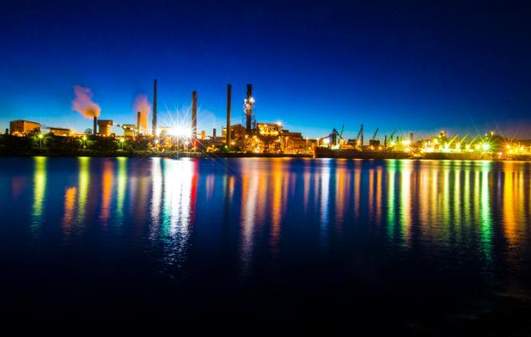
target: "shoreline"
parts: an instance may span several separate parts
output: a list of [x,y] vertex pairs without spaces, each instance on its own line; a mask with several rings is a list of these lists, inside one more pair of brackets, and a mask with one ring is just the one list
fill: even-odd
[[349,159],[372,160],[388,160],[392,159],[399,160],[407,159],[412,160],[433,160],[442,161],[446,160],[469,161],[493,161],[497,162],[512,161],[531,162],[531,156],[521,156],[509,158],[497,158],[493,156],[478,156],[463,154],[431,153],[424,156],[413,156],[407,153],[379,152],[372,152],[338,153],[330,152],[325,154],[321,153],[315,156],[304,154],[276,154],[266,153],[262,154],[252,153],[216,153],[194,152],[154,152],[148,151],[126,152],[114,151],[106,152],[92,151],[60,152],[38,151],[31,151],[27,152],[0,152],[0,157],[32,157],[36,156],[55,157],[101,157],[113,158],[117,157],[140,158],[172,158],[176,159],[181,158],[196,158],[200,159],[217,158],[281,158],[304,159]]

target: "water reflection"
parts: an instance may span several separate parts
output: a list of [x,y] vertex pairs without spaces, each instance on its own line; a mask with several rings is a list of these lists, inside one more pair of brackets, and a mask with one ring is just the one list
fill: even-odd
[[197,162],[192,160],[164,160],[164,169],[163,177],[164,181],[163,196],[163,207],[161,231],[164,240],[169,249],[167,257],[169,263],[176,263],[180,266],[184,257],[190,236],[190,227],[192,223],[196,205],[197,178],[196,169]]
[[78,192],[79,190],[78,199],[78,223],[83,224],[85,219],[85,214],[87,210],[87,202],[89,189],[90,177],[90,157],[78,157],[78,171],[79,169],[78,178]]
[[128,158],[124,157],[120,157],[116,159],[118,165],[117,178],[116,209],[116,213],[117,221],[120,225],[123,221],[124,213],[124,206],[127,187],[128,172],[127,168]]
[[71,233],[74,217],[75,205],[76,199],[77,187],[71,186],[66,189],[64,199],[64,209],[63,226],[63,230],[66,236]]
[[43,208],[45,199],[47,179],[47,157],[34,157],[33,195],[32,218],[33,218],[32,225],[32,230],[35,231],[41,225],[43,213]]
[[150,236],[153,240],[157,235],[159,230],[160,224],[160,220],[161,204],[163,188],[163,179],[161,163],[161,158],[153,158],[152,161],[151,176],[152,174],[152,187],[151,210],[151,219]]
[[[57,164],[61,159],[31,158],[31,170],[15,178],[33,182],[31,191],[17,182],[10,193],[5,193],[4,205],[15,204],[24,198],[32,202],[26,205],[30,230],[38,230],[44,221],[60,225],[65,237],[75,232],[85,235],[93,235],[110,224],[119,224],[121,235],[131,234],[139,242],[146,240],[154,247],[162,247],[164,264],[183,264],[190,251],[196,226],[204,232],[219,230],[202,249],[236,244],[235,251],[243,270],[249,272],[257,259],[282,257],[282,253],[303,242],[306,247],[318,246],[319,251],[324,252],[322,248],[343,244],[349,248],[354,240],[382,240],[387,246],[402,250],[425,248],[432,251],[477,253],[486,267],[495,263],[497,246],[505,245],[516,259],[522,247],[527,245],[530,219],[530,167],[528,163],[512,162],[387,160],[383,161],[343,160],[283,160],[256,159],[228,160],[222,165],[208,165],[207,161],[182,159],[80,158]],[[70,180],[61,175],[51,174],[51,168],[63,167]],[[198,239],[197,246],[204,244]]]
[[114,176],[113,175],[113,163],[111,160],[107,160],[103,163],[102,186],[102,191],[101,200],[102,200],[100,217],[104,225],[108,224],[110,213],[112,192]]

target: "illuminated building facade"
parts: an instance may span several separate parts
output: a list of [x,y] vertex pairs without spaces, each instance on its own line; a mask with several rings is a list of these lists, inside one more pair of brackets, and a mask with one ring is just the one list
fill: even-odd
[[39,133],[41,129],[41,124],[36,122],[24,120],[13,120],[15,121],[10,121],[10,134],[14,136],[24,136]]
[[131,124],[124,124],[123,123],[122,128],[124,135],[124,137],[129,138],[133,138],[136,136],[137,132],[137,128],[135,125]]
[[68,137],[72,135],[72,134],[71,130],[66,128],[50,127],[49,129],[49,133],[55,136],[62,137]]
[[113,121],[111,120],[99,120],[97,121],[99,130],[98,134],[106,137],[111,136],[112,132]]

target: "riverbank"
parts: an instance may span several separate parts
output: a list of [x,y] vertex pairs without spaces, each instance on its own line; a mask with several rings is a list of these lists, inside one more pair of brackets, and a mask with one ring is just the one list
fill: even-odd
[[123,151],[119,150],[113,151],[92,151],[88,150],[78,151],[58,151],[36,150],[32,150],[30,151],[6,151],[0,152],[0,157],[27,157],[36,156],[59,157],[77,157],[81,156],[92,157],[146,157],[144,158],[153,157],[176,158],[184,157],[182,158],[312,158],[312,155],[296,154],[284,154],[262,153],[227,152],[212,153],[202,152],[168,151],[161,152],[157,151]]
[[171,151],[157,152],[159,151],[125,151],[121,150],[107,151],[79,150],[81,151],[52,151],[35,149],[30,151],[0,151],[0,157],[27,157],[36,156],[59,157],[120,157],[143,158],[157,157],[170,158],[305,158],[324,159],[328,158],[335,159],[365,159],[369,160],[374,159],[378,160],[395,159],[430,160],[478,160],[501,161],[531,161],[531,156],[525,155],[506,157],[501,158],[493,154],[473,154],[463,153],[459,154],[447,153],[429,153],[421,155],[413,155],[409,153],[401,152],[379,152],[343,151],[321,150],[317,151],[315,155],[303,154],[250,153],[240,152],[219,152],[215,153],[199,152]]

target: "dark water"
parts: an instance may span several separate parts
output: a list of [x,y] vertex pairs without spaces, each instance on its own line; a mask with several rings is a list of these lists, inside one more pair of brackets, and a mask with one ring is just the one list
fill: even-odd
[[308,326],[328,322],[335,331],[363,326],[375,329],[399,329],[414,333],[475,329],[477,325],[492,327],[492,320],[518,330],[530,324],[520,319],[530,312],[531,278],[530,222],[531,163],[514,162],[310,160],[278,159],[215,159],[205,160],[65,158],[0,158],[0,254],[2,311],[5,317],[50,318],[165,318],[172,319],[301,321]]

